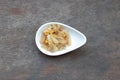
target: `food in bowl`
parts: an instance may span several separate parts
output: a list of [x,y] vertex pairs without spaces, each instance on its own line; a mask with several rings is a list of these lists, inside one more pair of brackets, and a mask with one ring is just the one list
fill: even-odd
[[43,48],[51,52],[53,52],[65,49],[67,46],[70,46],[71,42],[70,38],[69,33],[67,30],[63,29],[62,25],[58,24],[52,24],[48,26],[49,27],[44,30],[43,31],[40,39],[40,43],[41,43]]

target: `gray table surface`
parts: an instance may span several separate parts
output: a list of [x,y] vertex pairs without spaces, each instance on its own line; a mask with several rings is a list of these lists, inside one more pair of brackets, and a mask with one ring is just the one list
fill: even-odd
[[[120,80],[120,0],[0,0],[0,80]],[[52,21],[56,21],[64,23],[71,26],[85,34],[88,40],[86,44],[83,47],[69,53],[68,54],[57,57],[50,57],[43,54],[37,49],[34,39],[36,32],[40,25],[41,25],[47,22],[51,22]]]

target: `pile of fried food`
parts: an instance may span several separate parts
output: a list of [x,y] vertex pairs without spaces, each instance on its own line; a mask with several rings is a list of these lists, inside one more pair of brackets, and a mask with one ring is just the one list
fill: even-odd
[[40,43],[41,43],[43,48],[51,52],[53,52],[65,49],[68,45],[69,47],[71,43],[70,38],[68,32],[69,31],[64,30],[62,26],[63,25],[56,24],[52,24],[48,26],[49,27],[45,29],[42,33]]

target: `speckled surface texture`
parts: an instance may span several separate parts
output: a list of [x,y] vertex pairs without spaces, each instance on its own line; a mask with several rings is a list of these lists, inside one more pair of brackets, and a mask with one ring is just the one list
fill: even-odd
[[[0,80],[120,80],[120,0],[0,0]],[[83,47],[69,53],[68,54],[57,57],[50,57],[43,54],[38,50],[35,44],[34,40],[35,34],[40,25],[50,21],[56,21],[64,23],[71,26],[85,34],[88,40],[86,45],[83,46]]]

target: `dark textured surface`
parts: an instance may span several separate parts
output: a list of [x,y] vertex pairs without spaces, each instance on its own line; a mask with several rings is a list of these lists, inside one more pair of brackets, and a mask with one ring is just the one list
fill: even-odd
[[[0,0],[0,80],[120,80],[120,0]],[[88,40],[86,45],[81,48],[80,48],[65,55],[64,55],[57,57],[50,57],[43,54],[38,50],[35,44],[34,39],[36,31],[39,27],[41,24],[45,23],[50,21],[56,21],[64,23],[73,27],[79,30],[85,34]]]

